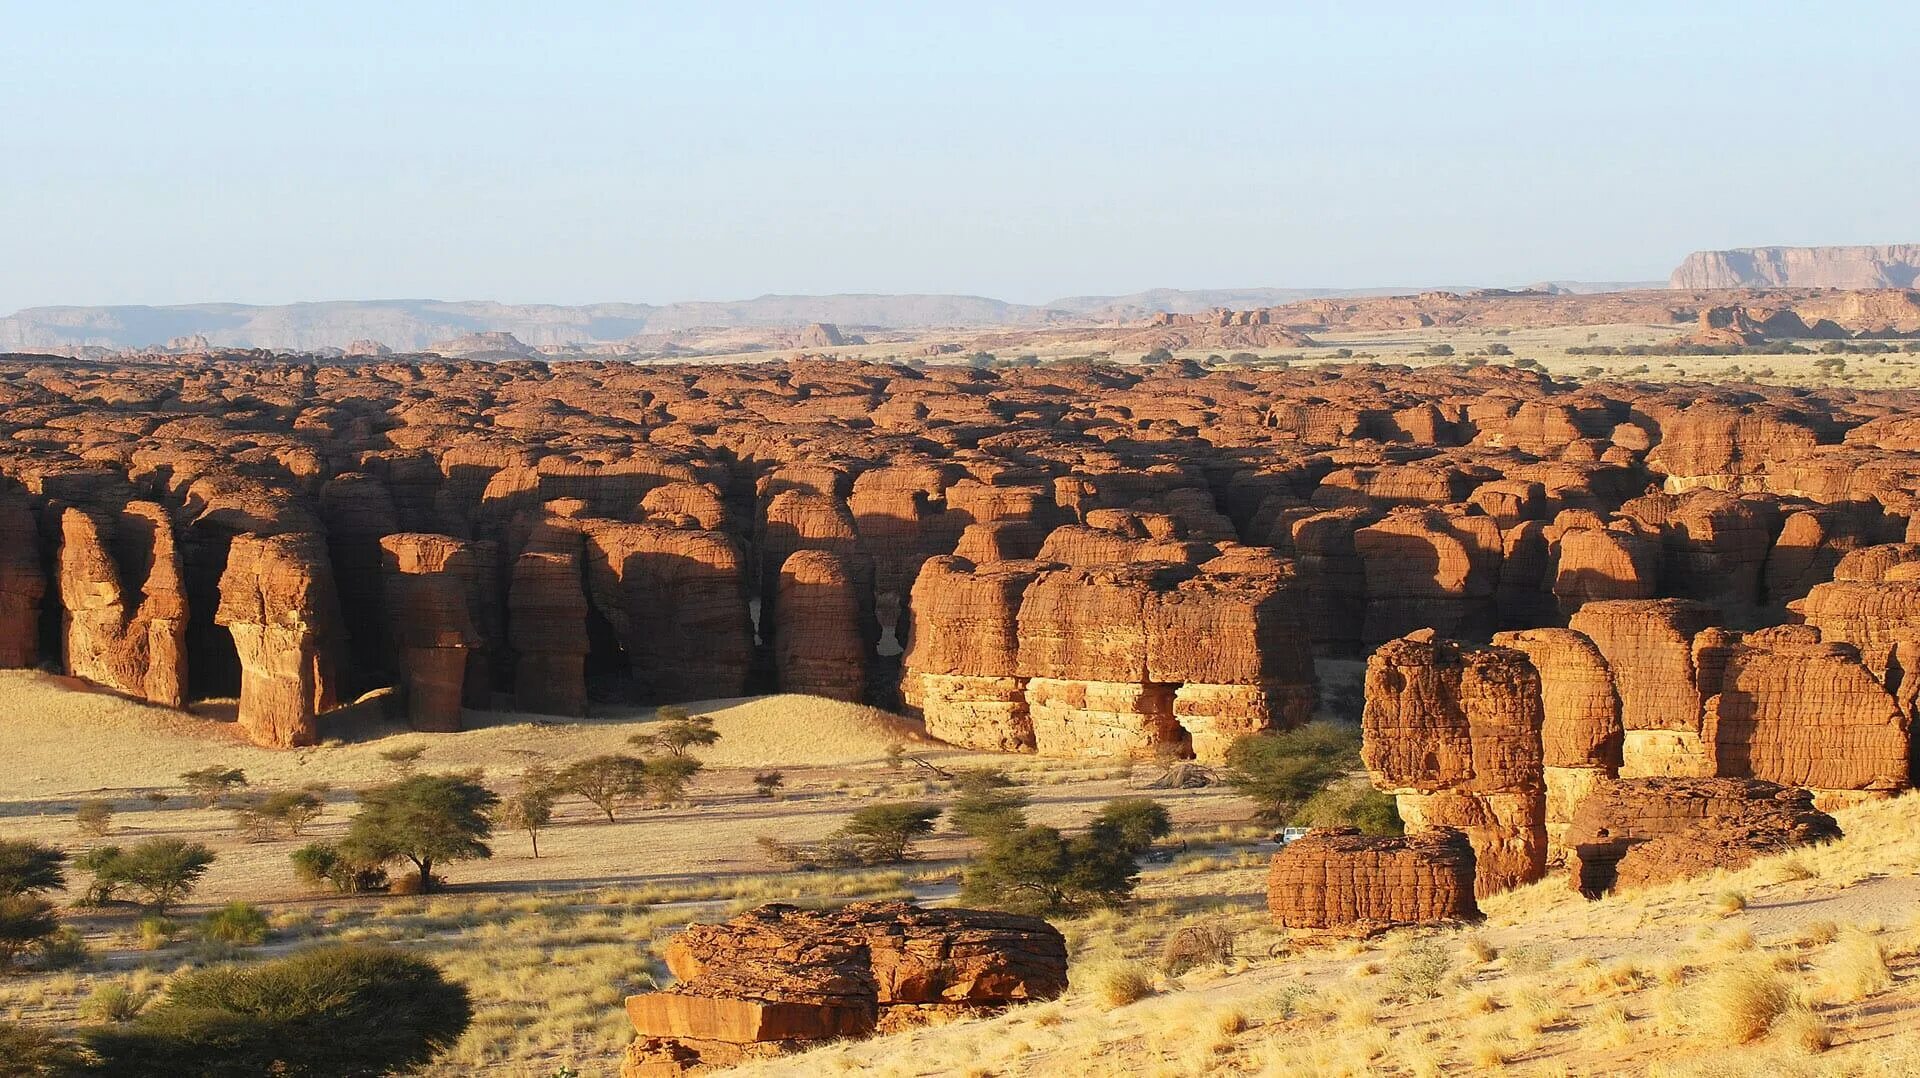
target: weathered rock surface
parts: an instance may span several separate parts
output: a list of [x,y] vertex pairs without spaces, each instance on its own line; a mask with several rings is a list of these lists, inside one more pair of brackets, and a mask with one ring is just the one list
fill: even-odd
[[1711,775],[1713,765],[1700,736],[1704,698],[1696,673],[1694,637],[1716,620],[1713,609],[1687,599],[1598,601],[1585,604],[1571,618],[1570,627],[1591,640],[1608,667],[1619,700],[1623,736],[1621,777]]
[[1733,778],[1753,778],[1819,790],[1898,790],[1909,784],[1910,718],[1862,662],[1852,645],[1823,643],[1817,630],[1807,626],[1785,626],[1748,634],[1730,648],[1718,680],[1719,691],[1707,704],[1702,734],[1718,775]]
[[65,615],[64,647],[67,668],[72,674],[118,692],[159,705],[178,708],[186,704],[187,662],[185,639],[188,612],[180,559],[171,522],[162,506],[136,500],[114,510],[92,512],[70,507],[60,517],[59,588]]
[[242,670],[238,711],[239,725],[256,744],[279,749],[318,743],[317,717],[338,703],[338,650],[343,634],[324,542],[311,532],[268,536],[242,535],[233,540],[221,582],[217,623],[231,632]]
[[1541,732],[1544,723],[1540,678],[1524,652],[1508,648],[1463,648],[1424,630],[1381,646],[1369,660],[1366,674],[1362,757],[1376,787],[1396,794],[1402,817],[1410,825],[1458,827],[1468,835],[1476,854],[1477,894],[1485,896],[1540,878],[1545,869],[1547,850]]
[[826,551],[800,550],[791,555],[782,567],[773,630],[774,653],[781,687],[785,692],[815,695],[853,702],[863,702],[868,691],[869,664],[877,648],[879,631],[871,610],[862,607],[858,581],[839,556]]
[[1284,928],[1368,935],[1403,926],[1477,921],[1481,915],[1475,897],[1475,854],[1464,833],[1449,828],[1393,837],[1367,836],[1352,828],[1316,829],[1283,847],[1272,859],[1268,879],[1268,908],[1275,922]]
[[680,982],[665,990],[628,997],[625,1007],[638,1035],[623,1063],[622,1078],[670,1076],[810,1047],[829,1040],[892,1032],[998,1011],[1014,1004],[1055,998],[1067,988],[1066,948],[1061,934],[1039,918],[964,909],[922,909],[903,902],[856,903],[835,911],[810,911],[782,905],[762,906],[721,925],[694,924],[667,944],[666,964]]
[[[389,619],[387,638],[394,642],[404,679],[409,720],[416,731],[450,732],[460,730],[462,704],[483,694],[490,698],[479,612],[473,608],[477,594],[492,583],[485,579],[485,567],[469,544],[446,536],[400,532],[383,538],[384,607]],[[469,689],[469,675],[480,683]]]
[[34,666],[39,658],[39,639],[42,604],[47,595],[47,581],[39,550],[37,521],[27,499],[17,492],[0,490],[0,668],[24,668]]
[[1749,778],[1644,778],[1601,782],[1581,803],[1568,834],[1570,876],[1574,888],[1591,897],[1683,878],[1719,868],[1738,868],[1756,858],[1797,845],[1840,837],[1840,829],[1831,817],[1816,810],[1809,792]]

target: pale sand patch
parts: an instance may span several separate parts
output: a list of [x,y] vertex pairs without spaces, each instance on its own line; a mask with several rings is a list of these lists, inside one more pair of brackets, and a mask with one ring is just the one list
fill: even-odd
[[[427,745],[421,767],[442,770],[482,769],[491,777],[515,774],[537,759],[554,763],[602,753],[632,751],[627,739],[646,730],[656,714],[653,708],[628,708],[582,721],[503,712],[467,712],[468,731],[450,734],[416,734],[397,726],[384,726],[362,741],[294,750],[268,750],[247,743],[232,723],[145,705],[65,678],[18,670],[0,672],[0,744],[6,748],[6,765],[0,772],[0,800],[21,801],[178,788],[177,774],[214,763],[243,769],[255,786],[292,786],[317,781],[355,787],[388,779],[393,769],[379,754],[410,743]],[[696,701],[684,705],[691,713],[712,715],[722,740],[700,755],[712,767],[824,766],[883,761],[892,742],[924,743],[915,724],[878,709],[800,695]]]

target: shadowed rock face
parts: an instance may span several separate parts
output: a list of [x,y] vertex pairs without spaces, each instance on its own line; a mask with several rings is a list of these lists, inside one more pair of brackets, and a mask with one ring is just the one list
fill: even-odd
[[[493,583],[486,578],[489,567],[471,544],[439,535],[404,533],[383,537],[383,603],[389,618],[388,638],[395,642],[406,689],[409,720],[416,730],[446,732],[461,730],[461,708],[467,701],[492,695],[483,653],[487,644],[475,598]],[[469,688],[469,675],[478,683]]]
[[1796,845],[1840,837],[1840,830],[1832,818],[1814,808],[1811,794],[1758,780],[1723,778],[1699,779],[1651,778],[1601,782],[1582,802],[1568,831],[1569,870],[1573,887],[1592,898],[1611,891],[1654,885],[1722,868],[1738,868],[1756,858]]
[[[917,709],[935,735],[973,748],[1219,758],[1234,737],[1298,724],[1313,706],[1312,655],[1343,656],[1426,629],[1475,649],[1499,631],[1575,630],[1518,648],[1537,679],[1542,745],[1537,761],[1405,785],[1406,811],[1477,835],[1481,873],[1524,874],[1539,817],[1550,849],[1588,783],[1609,774],[1755,774],[1815,785],[1821,796],[1874,793],[1910,780],[1898,747],[1920,691],[1920,573],[1905,540],[1920,539],[1920,430],[1910,393],[1564,382],[1512,367],[1232,369],[1061,364],[1007,371],[811,359],[738,365],[447,361],[371,350],[353,363],[200,353],[107,365],[0,356],[0,559],[0,663],[50,662],[151,700],[242,697],[247,730],[268,745],[314,738],[328,706],[371,689],[408,684],[421,726],[445,727],[498,693],[543,713],[794,688]],[[1494,300],[1436,294],[1227,314],[1153,332],[1471,324],[1495,308],[1550,313],[1571,302],[1551,295]],[[1733,297],[1657,296],[1665,321],[1717,327],[1894,323],[1905,300],[1877,294],[1760,303]],[[421,545],[387,571],[387,539],[433,535],[451,551],[441,565]],[[1798,618],[1821,634],[1791,648],[1752,632]],[[1840,752],[1796,741],[1795,725],[1827,732]],[[1400,735],[1421,746],[1451,743],[1414,722]],[[1485,749],[1486,715],[1464,725],[1470,749]],[[1469,685],[1416,676],[1438,700]],[[1651,300],[1610,297],[1610,318]],[[1518,844],[1489,856],[1494,834]]]
[[628,997],[625,1007],[638,1035],[625,1056],[622,1078],[675,1075],[803,1049],[830,1040],[893,1032],[995,1012],[1013,1004],[1056,998],[1067,987],[1064,937],[1040,918],[964,909],[924,910],[903,902],[856,903],[835,911],[815,912],[782,905],[763,906],[720,925],[694,924],[666,945],[665,960],[678,982],[667,990]]

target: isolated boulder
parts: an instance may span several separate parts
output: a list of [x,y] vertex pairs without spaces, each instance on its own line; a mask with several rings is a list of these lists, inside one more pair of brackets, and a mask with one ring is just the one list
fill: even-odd
[[816,912],[785,905],[766,905],[718,925],[695,924],[668,943],[664,959],[679,983],[663,990],[628,997],[625,1007],[638,1035],[625,1056],[621,1078],[655,1078],[764,1058],[834,1040],[888,1033],[994,1012],[1014,1004],[1056,998],[1067,986],[1066,944],[1060,933],[1038,917],[960,909],[922,909],[906,902],[871,902]]
[[1811,793],[1755,779],[1721,778],[1643,778],[1603,781],[1581,802],[1568,833],[1568,866],[1573,887],[1589,897],[1676,880],[1720,868],[1736,869],[1759,857],[1799,845],[1841,837],[1833,818],[1815,809]]
[[1268,875],[1268,909],[1275,922],[1283,928],[1369,935],[1402,926],[1468,922],[1481,918],[1475,895],[1475,859],[1472,845],[1461,831],[1438,829],[1391,837],[1366,835],[1351,827],[1312,830],[1274,853]]

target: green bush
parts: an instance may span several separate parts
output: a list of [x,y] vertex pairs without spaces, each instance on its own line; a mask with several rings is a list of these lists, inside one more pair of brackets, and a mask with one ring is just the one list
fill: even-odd
[[325,885],[340,893],[361,893],[381,890],[388,885],[387,873],[381,865],[355,861],[346,856],[336,844],[314,842],[294,851],[289,855],[297,878],[302,882],[316,886]]
[[1277,824],[1289,820],[1309,798],[1346,772],[1360,767],[1358,729],[1326,722],[1315,722],[1294,730],[1242,737],[1229,746],[1227,757],[1227,780],[1238,792],[1256,802],[1258,818]]
[[942,814],[941,806],[911,802],[875,804],[858,810],[840,830],[841,834],[853,844],[863,862],[869,864],[897,863],[913,859],[913,842],[933,831],[934,821]]
[[61,926],[52,902],[35,895],[0,896],[0,972],[9,969],[28,954],[40,948]]
[[455,1043],[472,1020],[472,1006],[465,986],[448,982],[430,961],[390,948],[336,944],[255,965],[212,967],[175,978],[162,998],[125,1026],[91,1029],[85,1035],[87,1043],[102,1058],[105,1073],[139,1075],[194,1075],[200,1078],[257,1078],[262,1075],[353,1076],[391,1073],[423,1065]]
[[133,1019],[150,1002],[151,994],[146,992],[135,992],[126,985],[117,983],[105,983],[96,987],[80,1005],[79,1013],[83,1019],[93,1022],[125,1023]]
[[116,846],[103,846],[90,851],[76,862],[76,866],[92,873],[94,877],[84,900],[96,905],[112,901],[122,888],[138,891],[147,906],[160,912],[189,896],[216,857],[206,845],[176,839],[154,838],[126,849]]
[[0,1021],[0,1073],[10,1078],[64,1078],[88,1072],[91,1061],[78,1046],[44,1028],[17,1023]]
[[268,922],[266,916],[256,907],[248,903],[235,901],[208,916],[202,927],[201,938],[213,942],[245,946],[257,945],[264,942],[268,934]]
[[1024,810],[1030,798],[1014,788],[1013,780],[1002,770],[995,768],[968,768],[955,771],[955,790],[960,796],[949,806],[948,817],[955,830],[970,837],[984,839],[1025,827]]
[[340,856],[353,865],[381,865],[404,860],[415,866],[418,893],[431,892],[438,881],[432,870],[436,863],[490,858],[493,852],[484,840],[492,835],[491,815],[499,804],[498,796],[477,782],[477,775],[413,775],[394,783],[365,790],[359,795],[360,807],[337,849]]
[[1155,801],[1134,798],[1111,801],[1097,814],[1085,834],[1069,839],[1052,827],[1030,826],[991,835],[985,848],[966,871],[961,898],[968,904],[1028,913],[1070,913],[1094,906],[1117,906],[1130,899],[1138,879],[1137,857],[1171,829],[1166,808]]
[[66,882],[64,867],[68,860],[67,853],[57,848],[28,840],[0,840],[0,897],[20,896],[62,889]]
[[1367,834],[1387,836],[1403,834],[1404,827],[1394,798],[1373,788],[1365,781],[1335,783],[1310,796],[1287,822],[1293,826],[1314,827],[1354,827]]

